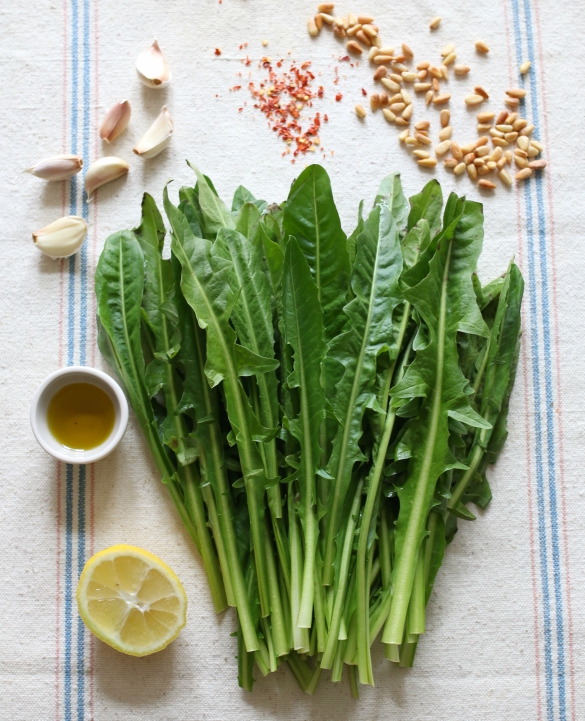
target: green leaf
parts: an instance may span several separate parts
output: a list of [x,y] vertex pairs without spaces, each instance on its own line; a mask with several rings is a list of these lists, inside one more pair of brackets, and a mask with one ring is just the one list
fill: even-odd
[[342,312],[347,293],[350,268],[346,237],[341,227],[339,216],[333,200],[329,177],[321,165],[311,165],[303,171],[292,187],[285,207],[283,224],[285,236],[291,235],[295,237],[308,263],[317,288],[319,301],[323,309],[325,339],[328,341],[340,332],[346,319]]
[[264,210],[267,205],[266,201],[256,199],[248,189],[241,185],[235,191],[232,203],[232,212],[237,213],[246,204],[254,204],[260,211]]
[[409,214],[409,205],[404,195],[400,178],[400,173],[396,172],[387,176],[381,183],[376,197],[375,204],[384,203],[387,205],[394,218],[399,234],[404,235],[407,229]]
[[197,168],[190,163],[188,163],[197,175],[198,199],[204,221],[206,235],[213,238],[220,228],[235,228],[235,222],[233,217],[223,202],[218,196],[206,178]]
[[433,236],[437,233],[441,226],[442,193],[440,185],[436,179],[428,182],[421,193],[410,198],[410,204],[411,208],[408,219],[408,230],[412,229],[421,219],[425,219],[429,225],[431,236]]

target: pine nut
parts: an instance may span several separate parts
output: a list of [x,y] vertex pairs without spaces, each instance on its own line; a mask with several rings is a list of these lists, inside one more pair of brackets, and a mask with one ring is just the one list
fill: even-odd
[[521,136],[526,136],[530,135],[533,131],[534,129],[534,125],[532,124],[528,124],[523,128],[519,131]]
[[[542,144],[538,141],[534,140],[533,139],[530,143],[531,146],[534,147],[540,151],[541,153],[544,148]],[[521,136],[524,137],[526,136]]]
[[318,11],[324,13],[330,13],[333,11],[334,7],[334,3],[322,3],[318,5]]
[[490,146],[485,145],[481,146],[475,150],[476,155],[479,157],[484,157],[489,155],[491,151],[489,147]]
[[433,90],[428,90],[425,96],[425,100],[426,106],[429,106],[433,99],[434,94]]
[[445,126],[439,133],[439,140],[442,141],[448,140],[451,138],[452,132],[452,127],[450,126]]
[[394,55],[394,48],[392,47],[384,47],[380,48],[380,53],[385,55],[392,56]]
[[340,17],[342,16],[338,17],[334,17],[334,25],[340,28],[343,28],[344,30],[348,28],[348,21],[346,17]]
[[410,125],[410,121],[408,120],[406,120],[402,117],[397,117],[395,122],[397,123],[395,124],[402,126],[406,126]]
[[467,166],[462,162],[457,164],[454,168],[454,174],[456,175],[460,175],[465,172]]
[[405,43],[402,43],[402,52],[405,58],[411,60],[414,56],[414,54],[410,47]]
[[[319,32],[322,29],[323,23],[322,15],[318,14],[314,16],[314,22]],[[268,41],[263,41],[263,45],[268,44]]]
[[418,164],[424,167],[434,168],[437,164],[437,163],[436,159],[432,158],[429,158],[425,159],[421,159],[417,161]]
[[529,168],[533,170],[541,170],[545,168],[547,164],[545,160],[543,159],[539,159],[541,160],[536,160],[529,163]]
[[518,117],[518,112],[513,112],[508,115],[506,122],[508,124],[513,124],[516,120]]
[[513,130],[513,126],[506,123],[504,124],[499,124],[495,126],[496,130],[497,130],[503,133],[512,132]]
[[390,97],[389,102],[390,104],[395,103],[401,103],[402,101],[402,96],[400,92],[398,92]]
[[[363,51],[362,47],[355,41],[353,40],[349,40],[351,41],[348,41],[346,46],[347,50],[355,54],[361,55]],[[373,59],[376,61],[377,59],[378,58]]]
[[481,86],[480,87],[479,85],[474,87],[474,92],[479,95],[480,95],[485,99],[489,99],[489,95],[485,89]]
[[491,171],[495,170],[497,167],[497,166],[496,162],[488,159],[488,160],[486,163],[487,168]]
[[[417,146],[421,144],[413,137],[406,137],[405,141],[404,141],[407,145],[412,146]],[[404,131],[407,132],[408,134],[408,131]]]
[[412,100],[410,95],[407,90],[403,88],[401,92],[402,97],[405,104],[408,105],[412,103]]
[[456,75],[461,76],[467,75],[470,71],[470,67],[464,64],[456,64],[453,69]]
[[391,111],[396,113],[400,113],[406,108],[406,104],[401,102],[397,102],[399,103],[393,103],[389,105]]
[[405,120],[410,121],[413,111],[413,105],[409,104],[402,113],[402,118]]
[[497,147],[492,150],[492,151],[489,157],[490,162],[491,161],[496,161],[500,160],[503,156],[503,152],[501,147]]
[[363,24],[362,26],[362,30],[371,38],[375,37],[378,33],[376,29],[370,24]]
[[347,18],[349,27],[356,26],[354,25],[358,24],[357,17],[351,13],[348,13],[348,14]]
[[388,77],[382,77],[381,80],[382,84],[389,90],[394,93],[396,93],[400,91],[400,86]]
[[418,131],[427,130],[430,126],[430,121],[428,120],[424,120],[416,123],[415,128],[415,130],[420,130]]
[[386,55],[381,52],[373,58],[373,62],[376,64],[381,64],[388,65],[392,62],[393,58],[391,55]]
[[438,105],[448,103],[451,97],[451,93],[444,93],[442,94],[436,95],[433,99],[433,104]]
[[385,118],[388,122],[395,122],[396,118],[396,115],[390,110],[388,108],[384,108],[382,111]]
[[432,19],[429,25],[430,31],[434,30],[439,27],[439,25],[441,21],[441,17],[437,16]]
[[513,155],[511,150],[506,150],[505,152],[504,150],[504,155],[508,163],[511,164],[513,159]]
[[529,168],[525,168],[516,173],[515,178],[517,180],[524,180],[528,178],[532,175],[532,170]]
[[380,94],[380,105],[381,107],[386,106],[389,104],[389,98],[387,94],[388,93],[382,92]]
[[415,139],[424,145],[430,145],[432,144],[432,140],[427,137],[428,136],[422,134],[419,132],[415,132],[414,137]]
[[486,54],[489,52],[489,48],[485,42],[481,40],[477,40],[475,44],[476,51],[482,54]]
[[393,66],[394,69],[401,73],[404,72],[408,72],[409,70],[410,69],[397,59],[399,58],[394,58],[392,62]]
[[379,50],[376,46],[372,46],[369,51],[368,54],[368,58],[371,62],[375,56],[379,54]]
[[456,53],[452,52],[444,58],[443,64],[444,66],[448,66],[453,63],[456,59]]
[[403,71],[402,76],[405,82],[414,82],[417,78],[417,73],[413,72],[404,72]]
[[472,164],[466,166],[467,173],[470,178],[470,179],[475,180],[477,179],[477,168]]
[[404,130],[399,134],[398,138],[400,142],[405,142],[407,139],[409,135],[409,130]]
[[428,74],[428,71],[426,70],[422,70],[417,72],[417,78],[420,80],[425,80]]
[[479,104],[483,102],[485,98],[478,94],[472,94],[465,97],[465,103],[469,106],[474,106]]
[[425,92],[431,88],[431,84],[429,83],[416,83],[415,82],[414,87],[415,92]]
[[457,161],[453,158],[447,158],[443,161],[444,163],[444,167],[451,169],[453,169],[458,165]]
[[451,144],[451,152],[454,158],[460,161],[463,157],[463,152],[462,152],[460,147],[456,141],[452,141]]
[[520,102],[518,98],[513,97],[506,95],[504,99],[505,104],[511,107],[518,107]]
[[372,78],[376,81],[386,77],[388,71],[386,67],[382,65],[375,72]]
[[442,71],[438,68],[436,66],[432,66],[429,68],[429,72],[432,77],[436,79],[442,79]]
[[372,111],[373,111],[377,110],[380,106],[380,98],[378,93],[372,93],[370,96],[370,106]]
[[357,22],[361,24],[369,24],[373,23],[374,19],[374,17],[373,16],[365,15],[358,15],[357,18]]
[[471,153],[475,150],[476,146],[476,142],[472,142],[461,146],[461,151],[464,155],[467,154]]
[[370,37],[361,29],[355,35],[356,40],[360,41],[360,42],[368,47],[370,47],[372,44]]
[[512,186],[512,179],[510,175],[506,169],[503,168],[498,171],[498,176],[503,183],[508,187]]
[[320,14],[323,21],[324,22],[329,25],[333,25],[335,20],[335,18],[331,15],[325,12],[321,12]]
[[515,163],[518,168],[523,169],[528,168],[529,166],[529,161],[526,159],[515,155],[514,160]]
[[346,30],[342,27],[335,25],[333,29],[334,34],[338,37],[342,38],[342,39],[346,37]]
[[513,88],[506,91],[508,96],[515,98],[524,98],[526,95],[526,90],[521,88]]
[[518,119],[514,121],[513,126],[514,130],[520,131],[520,130],[528,125],[528,121],[526,119],[522,118],[518,118]]
[[495,113],[487,111],[488,112],[481,112],[477,114],[477,119],[479,123],[485,124],[490,122],[493,121],[494,117],[495,117]]
[[535,157],[539,155],[540,151],[536,148],[532,146],[529,146],[528,150],[526,151],[529,158]]
[[441,51],[441,56],[444,57],[448,56],[451,53],[455,50],[455,45],[452,43],[450,43],[443,47]]
[[492,138],[492,144],[495,146],[506,147],[510,144],[503,138],[499,137],[496,137]]
[[504,157],[502,158],[496,162],[496,168],[500,170],[504,168],[508,162],[506,158]]
[[430,66],[430,62],[428,61],[421,61],[421,62],[417,64],[416,68],[418,69],[416,70],[427,70]]
[[504,137],[510,143],[515,141],[518,137],[518,133],[516,132],[507,132]]
[[529,72],[529,71],[531,67],[531,61],[525,61],[520,65],[519,69],[521,74],[523,75]]
[[442,77],[444,80],[448,80],[449,76],[448,69],[446,65],[442,64],[439,68],[441,72]]
[[428,137],[429,135],[429,134],[428,130],[422,130],[418,132],[422,133],[421,134]]
[[440,113],[440,119],[441,127],[444,128],[448,126],[450,121],[450,111],[447,109],[442,109]]
[[522,148],[515,148],[514,153],[515,157],[519,157],[525,159],[529,156],[528,155],[526,151],[521,149]]
[[390,73],[388,77],[395,82],[399,84],[401,84],[403,79],[401,75],[394,73]]
[[469,153],[465,154],[463,158],[463,162],[467,165],[474,163],[474,162],[476,158],[474,151]]
[[506,120],[509,114],[507,110],[502,110],[504,111],[501,111],[496,120],[496,125],[505,123]]
[[494,128],[490,128],[489,133],[492,137],[503,138],[504,138],[504,134],[502,131],[498,130],[496,125],[496,127]]
[[437,156],[442,156],[446,154],[449,150],[451,145],[450,140],[447,139],[435,146],[434,150]]
[[358,24],[351,27],[347,29],[347,35],[351,37],[355,36],[362,28],[362,26]]
[[430,158],[430,153],[426,151],[418,149],[417,149],[413,151],[412,155],[417,158],[420,159]]
[[308,19],[307,24],[308,31],[310,36],[312,37],[316,37],[319,33],[319,29],[314,19],[312,17]]
[[478,182],[478,186],[485,189],[494,190],[497,186],[492,182],[488,180],[484,179],[483,179]]
[[475,148],[481,147],[482,146],[487,145],[490,139],[486,136],[481,136],[475,143]]
[[488,123],[484,124],[479,124],[476,126],[478,132],[484,132],[489,131],[492,127],[492,125]]
[[356,104],[355,109],[355,111],[358,116],[358,117],[362,119],[366,117],[366,112],[362,105],[360,104]]

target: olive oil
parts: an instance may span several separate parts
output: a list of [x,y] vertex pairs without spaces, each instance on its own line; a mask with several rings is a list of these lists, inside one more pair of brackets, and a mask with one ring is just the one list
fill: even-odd
[[68,448],[76,450],[90,450],[105,442],[113,430],[115,419],[115,410],[112,401],[107,393],[99,387],[89,383],[72,383],[63,387],[53,396],[48,405],[47,414],[47,421],[50,432],[59,443]]

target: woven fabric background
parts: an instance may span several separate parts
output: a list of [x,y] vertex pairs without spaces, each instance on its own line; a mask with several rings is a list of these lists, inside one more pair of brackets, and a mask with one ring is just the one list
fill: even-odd
[[[473,70],[465,80],[449,80],[454,136],[463,142],[476,138],[475,113],[467,111],[462,98],[479,82],[493,96],[485,107],[499,112],[505,89],[523,82],[529,94],[521,107],[545,148],[547,171],[514,189],[482,194],[465,176],[420,169],[379,113],[359,122],[352,109],[373,86],[367,60],[353,66],[339,60],[344,48],[328,31],[311,41],[305,23],[317,3],[301,0],[285,4],[259,0],[28,0],[4,0],[0,9],[0,389],[1,393],[0,482],[0,720],[124,721],[366,719],[429,721],[576,721],[585,717],[585,403],[584,226],[583,95],[577,88],[584,68],[585,6],[572,0],[489,0],[480,4],[442,0],[393,5],[362,0],[338,7],[339,12],[373,12],[386,45],[407,42],[420,60],[438,63],[440,49],[450,41]],[[36,445],[27,419],[33,390],[48,373],[63,365],[84,364],[105,368],[96,346],[93,273],[104,240],[111,232],[138,224],[141,194],[147,190],[160,200],[164,183],[173,177],[174,197],[180,184],[194,182],[186,157],[202,168],[227,200],[240,182],[268,201],[280,201],[306,161],[322,162],[329,172],[345,230],[351,233],[361,197],[369,204],[383,175],[400,169],[407,194],[415,194],[430,177],[485,204],[486,238],[479,272],[484,281],[502,272],[514,254],[528,282],[523,309],[524,340],[505,450],[491,474],[494,501],[474,524],[463,524],[447,553],[429,605],[428,626],[412,670],[389,667],[377,643],[373,659],[377,688],[363,688],[359,701],[351,698],[346,682],[335,686],[325,677],[313,698],[302,695],[287,668],[258,681],[251,696],[237,687],[233,614],[215,618],[200,563],[157,476],[133,419],[118,451],[93,467],[58,465]],[[86,559],[96,551],[119,541],[140,545],[163,557],[183,579],[190,601],[188,624],[178,640],[162,652],[146,659],[127,658],[92,638],[78,617],[74,596],[77,579]],[[325,95],[313,108],[329,115],[320,135],[324,151],[292,162],[247,93],[247,81],[264,77],[257,63],[264,56],[310,62]],[[69,183],[47,184],[20,171],[41,158],[60,152],[80,153],[88,164],[101,155],[114,153],[131,161],[129,177],[104,187],[90,205],[85,202],[80,175]],[[84,215],[91,229],[81,252],[67,261],[51,261],[33,248],[30,233],[64,214]],[[171,86],[158,92],[141,86],[133,67],[135,56],[157,36],[174,74]],[[130,150],[165,103],[176,121],[170,148],[154,160],[141,161]],[[126,96],[134,109],[129,129],[108,149],[100,141],[96,130],[107,106]],[[436,134],[439,112],[415,100],[415,120],[431,117]],[[473,44],[480,36],[491,46],[489,56],[477,56]],[[532,72],[521,81],[517,68],[522,60],[532,60]],[[427,25],[435,14],[444,18],[433,34]]]

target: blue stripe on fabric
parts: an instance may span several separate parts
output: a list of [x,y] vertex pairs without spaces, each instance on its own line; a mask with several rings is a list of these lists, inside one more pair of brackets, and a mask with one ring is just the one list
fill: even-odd
[[[554,588],[556,613],[557,657],[557,671],[559,702],[559,721],[566,721],[565,657],[563,607],[560,560],[559,526],[556,481],[556,466],[554,412],[554,405],[551,331],[549,299],[549,283],[546,220],[542,172],[537,170],[535,178],[538,212],[539,234],[539,248],[542,288],[541,299],[544,323],[543,322],[544,349],[546,413],[549,483],[549,504],[550,508]],[[536,59],[532,29],[532,12],[529,0],[524,0],[525,18],[529,58],[534,68]],[[536,73],[530,73],[531,96],[533,100],[532,109],[532,121],[535,127],[535,135],[541,140]]]
[[74,467],[70,464],[66,464],[66,537],[65,560],[65,612],[64,616],[65,624],[64,676],[64,721],[71,721],[71,666],[72,646],[71,642],[72,628],[72,599],[73,595],[72,580],[72,537],[73,515],[73,477]]
[[[541,418],[541,373],[539,356],[538,321],[538,301],[536,291],[536,243],[533,226],[529,226],[528,237],[531,314],[533,380],[535,392],[535,427],[537,443],[537,498],[543,605],[545,648],[545,670],[547,719],[554,720],[554,695],[553,680],[551,601],[549,587],[548,553],[546,527],[545,488],[543,454],[544,440],[546,439],[549,503],[553,567],[553,583],[555,602],[555,620],[557,643],[557,672],[559,715],[560,721],[566,721],[566,704],[563,605],[561,585],[560,557],[556,487],[555,432],[554,428],[551,343],[548,270],[546,240],[547,236],[542,175],[538,171],[535,178],[538,230],[538,250],[540,265],[542,330],[544,348],[544,395],[546,403],[546,436],[543,430]],[[530,0],[523,0],[529,60],[535,69],[535,58]],[[539,137],[539,109],[536,74],[532,72],[529,77],[532,103],[532,121],[535,127],[535,134]],[[517,59],[519,64],[522,60],[522,43],[518,0],[512,0],[514,19]],[[525,185],[525,195],[528,217],[532,219],[532,181]]]

